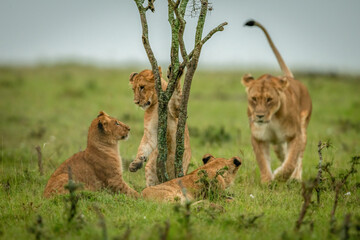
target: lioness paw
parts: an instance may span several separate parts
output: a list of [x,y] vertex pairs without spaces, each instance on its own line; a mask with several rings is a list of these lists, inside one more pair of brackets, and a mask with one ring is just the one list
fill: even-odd
[[283,167],[281,167],[277,168],[274,172],[274,179],[278,181],[284,181],[288,180],[292,172],[288,171],[285,171]]

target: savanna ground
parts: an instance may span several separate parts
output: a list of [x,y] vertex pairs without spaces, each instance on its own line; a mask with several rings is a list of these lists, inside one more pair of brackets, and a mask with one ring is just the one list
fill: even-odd
[[[195,76],[190,97],[188,123],[190,130],[192,150],[192,170],[201,164],[201,158],[206,152],[216,156],[229,158],[236,155],[242,157],[243,162],[234,184],[227,192],[233,196],[232,202],[219,198],[212,203],[202,202],[190,208],[188,229],[186,209],[173,204],[162,204],[141,200],[134,200],[122,195],[114,195],[105,190],[97,193],[85,192],[79,194],[76,217],[68,224],[69,206],[68,197],[59,196],[49,200],[42,197],[42,192],[49,177],[58,165],[73,154],[86,147],[87,128],[101,109],[131,126],[131,136],[128,141],[120,143],[120,151],[123,158],[125,180],[139,192],[145,187],[144,169],[132,174],[126,168],[135,155],[143,132],[143,111],[133,104],[132,91],[128,83],[129,72],[142,70],[137,68],[125,69],[104,69],[87,66],[65,65],[16,68],[0,67],[0,131],[1,135],[0,176],[0,239],[113,239],[163,239],[167,220],[169,224],[168,239],[322,239],[347,237],[342,227],[345,215],[351,212],[350,238],[359,240],[360,218],[360,177],[358,173],[351,176],[340,192],[338,206],[335,214],[337,233],[330,234],[330,214],[333,206],[335,193],[326,174],[321,191],[321,202],[317,205],[315,192],[300,232],[293,231],[303,203],[301,183],[293,182],[260,185],[259,173],[250,142],[250,134],[246,113],[246,94],[239,80],[244,72],[234,71],[213,72],[199,71]],[[318,157],[318,140],[331,140],[333,147],[323,150],[324,162],[333,162],[332,171],[335,177],[349,169],[351,157],[360,154],[359,136],[360,130],[360,78],[352,76],[332,76],[296,74],[308,87],[313,101],[313,113],[308,132],[308,142],[303,164],[303,180],[317,176]],[[40,145],[44,164],[44,175],[40,176],[37,164],[37,153],[34,148]],[[272,169],[280,164],[273,154]],[[263,215],[254,221],[254,216]]]

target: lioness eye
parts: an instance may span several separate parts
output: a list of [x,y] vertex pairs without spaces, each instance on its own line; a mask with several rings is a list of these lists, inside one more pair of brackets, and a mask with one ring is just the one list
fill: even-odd
[[115,121],[116,126],[117,125],[120,125],[119,122]]
[[268,98],[266,99],[267,103],[268,103],[272,101],[272,98]]
[[254,97],[252,97],[252,101],[256,102],[256,98]]
[[144,88],[144,86],[140,86],[140,90],[143,90]]

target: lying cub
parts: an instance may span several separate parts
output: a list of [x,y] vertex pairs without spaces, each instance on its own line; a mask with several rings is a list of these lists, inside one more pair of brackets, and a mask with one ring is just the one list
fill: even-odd
[[84,184],[84,189],[94,191],[107,187],[113,191],[123,193],[137,198],[139,194],[125,183],[122,177],[122,165],[121,158],[119,154],[119,150],[118,141],[127,138],[130,130],[129,126],[123,123],[101,111],[97,117],[92,122],[89,128],[88,135],[87,147],[84,151],[77,153],[68,159],[57,168],[50,178],[44,190],[44,196],[49,197],[56,194],[63,194],[67,192],[64,187],[68,182],[68,167],[70,167],[72,172],[73,178],[76,182],[80,182]]
[[233,157],[229,159],[220,158],[216,158],[209,154],[203,155],[203,159],[204,166],[200,167],[194,171],[183,177],[177,178],[161,184],[155,186],[151,186],[146,188],[142,191],[142,196],[146,199],[156,200],[161,201],[174,201],[179,198],[181,202],[185,202],[185,198],[182,192],[182,187],[187,188],[187,198],[190,200],[194,200],[201,190],[201,186],[197,182],[199,179],[198,172],[201,170],[205,170],[207,173],[210,179],[214,178],[217,172],[225,167],[227,168],[223,175],[218,175],[217,178],[219,185],[220,189],[225,189],[233,183],[236,174],[241,164],[241,159],[238,157]]

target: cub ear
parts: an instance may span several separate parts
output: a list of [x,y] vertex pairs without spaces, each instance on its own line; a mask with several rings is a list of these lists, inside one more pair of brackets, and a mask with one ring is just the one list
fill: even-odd
[[233,157],[233,162],[237,168],[239,166],[243,163],[241,163],[241,159],[238,157]]
[[204,164],[204,165],[209,162],[210,159],[215,158],[210,154],[205,154],[202,159],[202,160]]
[[98,124],[98,129],[101,131],[99,132],[104,132],[104,127],[101,121],[99,121]]
[[102,115],[107,115],[104,111],[100,111],[97,117],[104,116]]
[[162,75],[162,70],[160,66],[158,67],[159,71],[160,79]]
[[129,80],[130,84],[133,84],[133,80],[134,76],[138,74],[139,73],[133,72],[132,72],[129,77]]
[[242,83],[245,87],[249,87],[252,81],[254,81],[254,79],[252,75],[250,74],[245,74],[242,78],[241,83],[242,81]]
[[98,125],[98,129],[103,133],[105,133],[107,129],[107,125],[108,125],[107,121],[100,121],[99,119]]
[[280,89],[282,90],[286,89],[289,85],[289,78],[285,76],[281,76],[283,77],[278,77],[278,84]]

